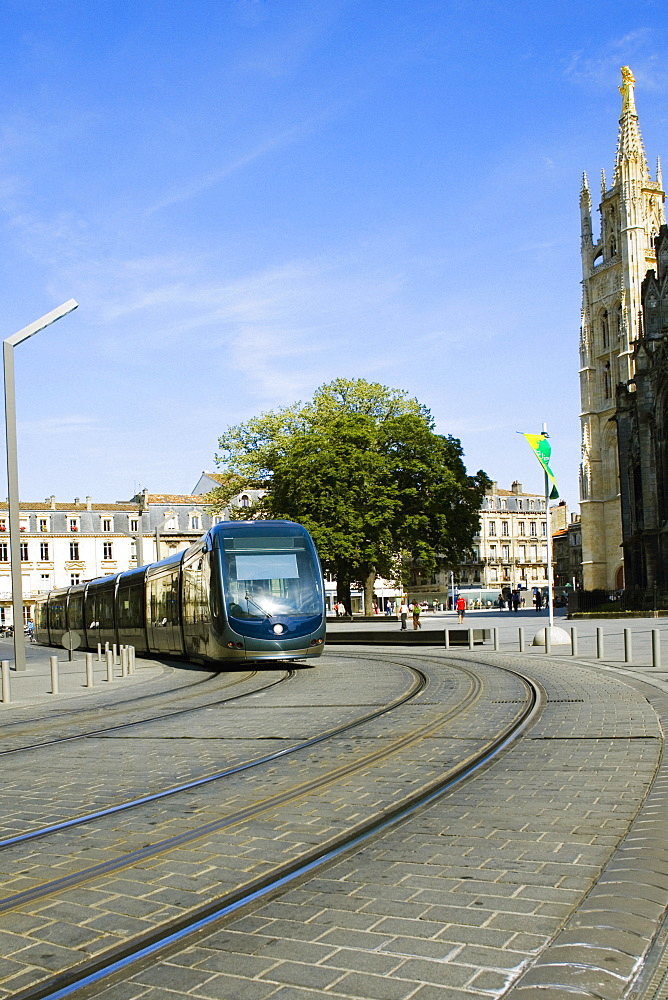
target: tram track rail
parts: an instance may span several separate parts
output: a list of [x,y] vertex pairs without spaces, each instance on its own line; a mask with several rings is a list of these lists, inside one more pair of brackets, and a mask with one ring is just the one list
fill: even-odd
[[[349,851],[425,806],[484,767],[530,726],[543,705],[539,687],[515,671],[505,670],[524,685],[526,699],[514,699],[511,720],[480,748],[460,760],[434,780],[398,801],[383,806],[371,817],[261,875],[222,893],[176,918],[104,951],[97,956],[15,995],[15,1000],[57,1000],[124,971],[129,965],[139,961],[149,961],[158,951],[175,947],[191,934],[204,933],[212,923],[269,894]],[[294,786],[200,828],[162,842],[109,863],[123,868],[205,836],[213,830],[235,825],[336,782],[429,736],[472,707],[480,697],[481,687],[474,674],[459,662],[456,667],[469,675],[470,683],[466,696],[439,717],[378,749],[328,773]],[[0,908],[9,909],[31,900],[71,887],[73,878],[90,881],[103,873],[104,864],[72,875],[2,901]],[[421,656],[422,660],[432,660],[442,667],[444,659]],[[376,716],[390,710],[387,706],[379,712],[367,714]],[[400,666],[417,669],[403,660]],[[362,724],[348,723],[345,729]]]
[[[149,716],[96,729],[91,729],[29,744],[0,750],[0,758],[23,752],[29,752],[89,738],[99,738],[138,726],[176,718],[183,715],[216,707],[236,699],[250,696],[267,690],[294,677],[297,672],[292,668],[276,668],[283,671],[284,675],[243,694],[203,702],[202,704],[176,708],[159,715]],[[147,694],[131,699],[132,703],[158,700],[164,697],[183,699],[183,687],[155,693]],[[260,673],[256,670],[252,670],[222,685],[223,691],[251,680]],[[206,684],[211,684],[220,676],[214,673],[213,677],[204,678],[189,686],[186,690]],[[189,697],[194,698],[201,696],[199,690],[189,690]],[[91,709],[86,715],[100,715],[102,709]],[[115,712],[127,711],[128,703],[124,702]],[[112,714],[105,709],[105,714]]]

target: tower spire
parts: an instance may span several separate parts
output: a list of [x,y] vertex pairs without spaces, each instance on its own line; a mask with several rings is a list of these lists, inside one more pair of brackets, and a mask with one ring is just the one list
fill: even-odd
[[623,163],[634,162],[639,171],[642,181],[650,181],[650,175],[638,123],[638,117],[635,105],[634,89],[635,79],[629,67],[625,66],[621,68],[622,80],[622,85],[619,89],[622,96],[622,112],[619,124],[619,134],[613,184],[617,184],[623,179]]

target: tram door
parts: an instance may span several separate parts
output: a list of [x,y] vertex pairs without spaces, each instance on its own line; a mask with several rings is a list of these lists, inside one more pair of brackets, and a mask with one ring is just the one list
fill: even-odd
[[177,654],[183,653],[183,647],[180,620],[179,595],[179,568],[178,564],[173,570],[169,570],[149,579],[147,609],[149,643],[151,651]]

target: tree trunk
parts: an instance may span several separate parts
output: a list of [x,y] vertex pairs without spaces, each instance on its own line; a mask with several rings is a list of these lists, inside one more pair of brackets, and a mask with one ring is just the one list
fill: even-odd
[[338,603],[343,604],[348,614],[352,615],[352,609],[350,589],[350,579],[344,567],[339,566],[336,573],[337,589],[336,595]]
[[372,568],[366,575],[363,580],[364,600],[364,611],[365,615],[373,615],[373,604],[376,576],[375,569]]

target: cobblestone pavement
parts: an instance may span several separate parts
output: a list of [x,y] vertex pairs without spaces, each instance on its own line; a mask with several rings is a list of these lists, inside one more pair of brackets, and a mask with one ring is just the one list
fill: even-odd
[[667,901],[665,846],[657,825],[665,821],[661,718],[668,708],[664,691],[578,662],[474,653],[467,656],[531,671],[548,691],[549,704],[531,734],[483,773],[359,851],[175,954],[134,974],[98,994],[105,1000],[165,1000],[179,996],[241,1000],[313,1000],[317,997],[442,1000],[511,995],[513,1000],[621,997],[629,989],[659,927]]
[[[287,810],[271,810],[259,819],[133,869],[130,877],[117,875],[0,915],[5,996],[11,996],[78,955],[96,954],[113,939],[165,920],[193,899],[283,860],[305,843],[318,842],[381,800],[393,800],[468,752],[522,694],[518,685],[493,669],[497,663],[532,673],[548,692],[549,704],[527,738],[473,779],[360,850],[239,917],[164,960],[128,974],[126,979],[91,994],[109,1000],[196,998],[313,1000],[317,997],[440,1000],[511,995],[514,1000],[623,997],[658,931],[668,898],[661,722],[668,711],[663,674],[634,668],[625,675],[606,666],[558,658],[471,652],[402,651],[327,655],[317,670],[299,675],[299,700],[291,683],[274,689],[271,711],[247,703],[230,713],[228,754],[247,754],[259,738],[279,740],[309,731],[313,702],[319,726],[350,716],[357,703],[374,704],[406,683],[396,661],[427,665],[432,681],[416,709],[423,719],[435,715],[462,689],[448,663],[477,664],[486,679],[488,697],[440,737],[429,738],[373,770],[355,773],[324,795],[305,797]],[[50,875],[39,864],[55,862],[67,874],[84,854],[96,861],[123,836],[131,848],[156,828],[186,830],[194,814],[219,809],[209,791],[199,793],[177,814],[159,807],[110,824],[98,824],[81,838],[61,838],[45,860],[43,842],[0,856],[5,884],[37,883]],[[334,756],[339,761],[409,731],[417,711],[407,705],[391,722],[369,722],[360,736],[339,738]],[[264,774],[261,785],[242,777],[230,788],[226,805],[259,797],[274,783],[290,784],[306,757],[293,766]],[[174,721],[153,731],[157,759],[185,733]],[[314,773],[332,766],[332,749],[310,751],[307,765]],[[109,752],[97,748],[91,786],[108,770]],[[209,745],[217,732],[204,713],[198,736]],[[323,677],[338,697],[322,701]],[[53,808],[58,795],[42,799]],[[184,767],[180,750],[174,768]]]
[[[215,784],[172,798],[49,836],[46,850],[43,839],[6,848],[0,858],[7,911],[0,916],[0,938],[6,958],[2,967],[4,995],[14,995],[52,973],[99,953],[130,935],[145,932],[224,892],[279,866],[407,796],[413,790],[433,781],[495,734],[525,704],[526,694],[518,680],[489,667],[475,669],[484,679],[484,694],[447,728],[447,711],[476,689],[465,672],[432,667],[430,684],[414,701],[395,710],[391,716],[368,721],[354,731],[273,764],[225,780],[224,789]],[[360,715],[359,701],[371,706],[391,701],[412,683],[412,673],[397,660],[385,660],[379,672],[377,657],[335,656],[323,671],[301,673],[297,687],[292,683],[264,693],[266,700],[275,699],[273,714],[239,701],[224,708],[208,729],[203,723],[203,738],[242,735],[245,750],[269,737],[306,736]],[[16,899],[55,875],[68,879],[82,868],[171,837],[181,836],[238,809],[265,801],[267,805],[259,816],[216,829],[172,851],[134,861],[131,869],[99,875],[56,896]],[[432,727],[423,740],[399,745],[397,741],[412,733],[416,725]],[[304,782],[325,775],[331,780],[324,790],[308,791]],[[371,761],[370,754],[398,745],[390,758]],[[290,792],[290,801],[280,807],[271,805],[276,792]],[[338,769],[353,764],[353,772],[337,774]],[[193,721],[186,727],[191,745]]]

